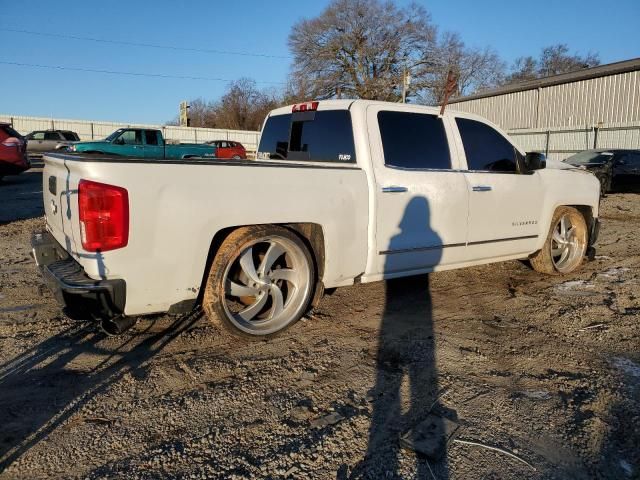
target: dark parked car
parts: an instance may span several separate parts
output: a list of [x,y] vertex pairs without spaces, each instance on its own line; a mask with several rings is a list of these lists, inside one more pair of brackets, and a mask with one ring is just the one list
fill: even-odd
[[0,179],[6,175],[13,175],[18,174],[30,168],[30,164],[26,152],[26,140],[7,123],[0,123]]
[[246,151],[244,146],[238,142],[233,141],[221,140],[217,140],[211,141],[205,143],[215,146],[217,148],[216,153],[216,158],[231,159],[247,159]]
[[80,140],[78,134],[72,131],[60,130],[42,130],[29,133],[26,137],[28,141],[28,155],[39,155],[46,152],[64,149],[73,143]]
[[599,149],[583,151],[564,160],[565,162],[575,166],[581,166],[592,172],[599,180],[601,184],[601,192],[603,195],[608,192],[619,191],[640,190],[640,150],[622,149]]

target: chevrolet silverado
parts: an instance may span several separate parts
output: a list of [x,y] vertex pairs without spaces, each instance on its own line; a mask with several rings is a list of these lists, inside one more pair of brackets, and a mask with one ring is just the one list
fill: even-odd
[[227,161],[200,159],[173,161],[121,157],[106,159],[90,155],[47,154],[43,178],[46,230],[33,234],[33,255],[58,299],[70,310],[80,308],[102,321],[105,331],[119,334],[134,323],[136,316],[165,312],[177,314],[202,306],[210,321],[237,334],[258,337],[274,334],[293,324],[320,300],[324,289],[508,260],[525,259],[539,272],[564,275],[577,269],[585,257],[593,254],[598,231],[599,183],[591,173],[557,162],[546,161],[541,153],[524,153],[498,128],[476,115],[450,111],[441,116],[437,108],[359,100],[331,100],[293,105],[272,111],[264,122],[256,161]]

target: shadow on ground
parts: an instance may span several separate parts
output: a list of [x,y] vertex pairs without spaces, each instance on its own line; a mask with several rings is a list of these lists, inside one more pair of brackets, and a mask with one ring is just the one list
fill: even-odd
[[[4,392],[0,399],[0,423],[3,427],[0,439],[0,473],[79,411],[95,396],[105,391],[125,374],[142,367],[184,331],[198,321],[199,313],[175,319],[166,329],[147,336],[151,323],[146,332],[141,332],[134,336],[123,338],[123,343],[116,348],[103,348],[104,334],[96,332],[94,324],[84,324],[71,327],[31,348],[0,367],[0,392]],[[71,365],[82,355],[97,355],[105,357],[98,365],[89,371],[75,368]],[[46,403],[41,401],[43,397],[51,400]]]

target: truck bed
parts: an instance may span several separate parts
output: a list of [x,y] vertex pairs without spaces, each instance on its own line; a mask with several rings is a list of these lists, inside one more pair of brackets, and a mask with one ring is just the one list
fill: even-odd
[[[80,265],[89,278],[107,280],[126,279],[127,301],[124,314],[137,315],[169,310],[174,305],[197,298],[201,288],[210,248],[215,235],[224,228],[253,224],[322,224],[327,260],[322,278],[327,287],[348,285],[365,270],[368,238],[368,186],[365,172],[355,165],[340,165],[240,160],[204,159],[169,160],[81,154],[45,154],[44,159],[43,190],[47,227],[55,239]],[[129,201],[129,240],[126,247],[106,252],[90,252],[83,250],[78,215],[77,188],[81,178],[127,189]]]

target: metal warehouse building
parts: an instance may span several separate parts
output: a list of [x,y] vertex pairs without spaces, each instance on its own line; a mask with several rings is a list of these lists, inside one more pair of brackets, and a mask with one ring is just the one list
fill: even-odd
[[640,58],[600,66],[560,75],[520,83],[450,101],[450,108],[482,115],[503,128],[527,150],[543,151],[552,157],[563,159],[575,152],[594,147],[611,148],[640,148]]

